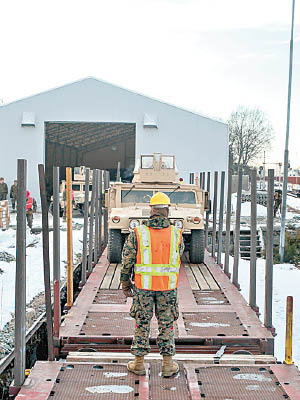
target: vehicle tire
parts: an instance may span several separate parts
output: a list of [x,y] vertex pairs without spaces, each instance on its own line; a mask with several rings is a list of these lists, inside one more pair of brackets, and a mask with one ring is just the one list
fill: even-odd
[[123,242],[122,239],[121,230],[117,229],[111,229],[109,230],[108,239],[108,259],[110,263],[121,263],[122,255]]
[[204,262],[204,258],[205,244],[204,230],[192,230],[191,236],[190,247],[189,255],[190,261],[193,264],[199,264]]

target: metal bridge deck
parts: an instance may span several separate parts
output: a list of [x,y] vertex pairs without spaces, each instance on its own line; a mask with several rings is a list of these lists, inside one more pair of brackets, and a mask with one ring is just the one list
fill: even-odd
[[88,399],[115,400],[128,399],[153,400],[180,400],[184,399],[199,400],[203,398],[213,400],[239,400],[243,399],[260,400],[280,400],[285,399],[300,400],[300,377],[298,369],[292,365],[264,365],[216,365],[190,364],[180,363],[180,370],[178,374],[170,378],[162,378],[160,372],[160,363],[153,361],[146,365],[147,371],[146,376],[139,377],[127,371],[126,365],[122,364],[50,362],[39,361],[35,365],[16,398],[18,400],[26,400],[33,399],[38,400],[57,399],[61,400]]
[[[178,289],[179,297],[179,318],[174,326],[177,352],[215,353],[222,345],[226,345],[225,353],[232,353],[238,350],[247,350],[254,354],[273,354],[274,339],[272,335],[262,324],[255,313],[247,304],[241,294],[211,257],[206,253],[205,264],[197,265],[190,264],[185,260],[180,271],[180,276]],[[87,351],[92,349],[98,351],[128,351],[131,343],[134,330],[135,322],[128,314],[133,300],[124,297],[119,287],[119,281],[121,265],[109,264],[105,251],[78,297],[73,306],[66,316],[60,329],[61,349],[62,355],[66,355],[71,351]],[[156,351],[157,322],[154,316],[152,323],[150,342],[154,351]]]

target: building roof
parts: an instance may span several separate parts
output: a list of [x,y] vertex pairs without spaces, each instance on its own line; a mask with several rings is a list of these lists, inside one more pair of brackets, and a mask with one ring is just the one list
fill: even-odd
[[93,82],[111,86],[128,92],[148,99],[168,106],[173,107],[179,110],[193,114],[200,117],[209,119],[218,123],[228,125],[220,119],[210,117],[206,115],[195,112],[178,106],[173,104],[167,103],[161,100],[140,93],[108,82],[99,79],[94,77],[87,77],[82,79],[68,83],[64,85],[60,86],[32,95],[7,103],[3,104],[1,108],[12,105],[18,102],[24,101],[33,97],[42,95],[70,86],[75,85],[82,82],[89,81],[95,81]]

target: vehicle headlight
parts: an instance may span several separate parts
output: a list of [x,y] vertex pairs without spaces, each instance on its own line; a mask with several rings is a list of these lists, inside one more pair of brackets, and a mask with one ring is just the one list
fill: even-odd
[[184,228],[183,227],[183,222],[180,220],[176,220],[174,225],[176,225],[174,226],[180,229]]
[[139,221],[134,219],[135,220],[131,220],[129,224],[130,228],[133,229],[137,227],[138,225],[139,227]]

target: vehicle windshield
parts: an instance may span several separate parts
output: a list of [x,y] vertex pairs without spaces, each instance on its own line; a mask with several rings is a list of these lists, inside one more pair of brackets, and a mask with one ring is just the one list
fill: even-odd
[[166,191],[162,192],[164,193],[169,196],[170,196],[171,204],[196,204],[196,200],[195,193],[191,191],[174,191],[172,194],[172,191]]
[[78,184],[73,184],[72,187],[73,190],[76,191],[80,191],[80,185]]
[[142,156],[141,159],[141,168],[146,169],[153,169],[153,156]]
[[174,167],[174,157],[172,156],[162,156],[162,165],[161,163],[162,169],[173,169]]
[[153,195],[153,191],[149,190],[133,190],[127,189],[129,190],[122,190],[121,193],[121,202],[124,203],[149,203],[151,198]]

